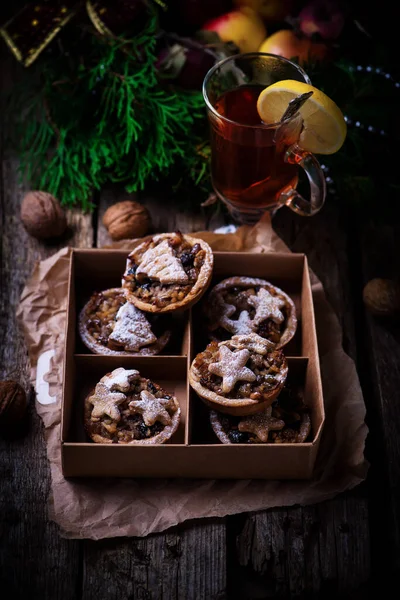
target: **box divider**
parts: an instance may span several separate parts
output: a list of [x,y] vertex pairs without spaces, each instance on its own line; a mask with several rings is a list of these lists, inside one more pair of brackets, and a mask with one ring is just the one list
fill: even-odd
[[319,355],[315,316],[313,295],[312,291],[308,261],[307,257],[304,255],[304,269],[302,281],[302,312],[303,316],[302,323],[302,335],[303,345],[302,352],[309,356],[309,367],[307,371],[308,378],[314,382],[314,392],[322,401],[317,403],[319,408],[316,417],[320,423],[314,439],[319,439],[321,435],[325,419],[325,414]]
[[189,309],[188,322],[188,337],[186,369],[186,405],[187,409],[185,427],[185,445],[189,444],[191,428],[191,422],[192,416],[190,395],[191,393],[191,388],[189,382],[189,371],[192,359],[193,353],[193,316],[192,309]]
[[69,262],[67,308],[67,315],[65,329],[64,352],[65,362],[64,366],[61,413],[61,440],[65,440],[67,436],[70,425],[73,408],[73,391],[75,383],[75,362],[73,356],[73,350],[75,347],[75,323],[76,317],[75,294],[75,273],[74,250],[73,248],[70,253]]

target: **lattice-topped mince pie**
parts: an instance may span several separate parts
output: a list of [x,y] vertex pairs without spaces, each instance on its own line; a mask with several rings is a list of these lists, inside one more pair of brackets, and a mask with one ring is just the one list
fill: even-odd
[[96,387],[87,397],[85,401],[85,412],[84,416],[85,428],[90,438],[96,443],[143,444],[160,444],[166,442],[178,428],[181,412],[177,399],[160,387],[157,383],[141,376],[136,369],[127,370],[121,367],[102,377]]
[[128,300],[142,310],[150,312],[168,312],[180,309],[187,309],[203,295],[211,280],[213,265],[213,254],[209,245],[202,240],[193,238],[188,235],[177,232],[156,235],[141,244],[129,254],[122,283]]
[[154,355],[160,353],[168,342],[171,336],[171,330],[166,328],[170,325],[167,316],[160,315],[146,314],[135,306],[127,301],[123,288],[111,288],[103,291],[94,293],[80,312],[79,321],[79,331],[81,339],[92,352],[99,354],[109,354],[116,355],[125,354]]
[[281,348],[289,342],[295,334],[297,326],[296,308],[291,298],[279,288],[264,279],[237,276],[225,279],[213,287],[206,300],[204,308],[208,323],[209,338],[219,341],[225,340],[234,335],[248,335],[254,333],[272,342],[277,348]]
[[262,411],[248,416],[239,417],[220,413],[214,410],[210,410],[210,421],[214,432],[222,443],[228,444],[235,443],[253,444],[268,443],[303,443],[309,441],[311,430],[310,409],[304,404],[302,392],[294,386],[285,386],[273,404]]
[[270,342],[259,336],[253,334],[246,336],[235,335],[229,340],[220,343],[213,341],[208,344],[205,350],[197,355],[191,365],[189,373],[189,380],[192,387],[207,405],[221,412],[236,415],[247,415],[257,412],[270,405],[280,392],[284,385],[288,371],[287,362],[282,350],[276,350]]

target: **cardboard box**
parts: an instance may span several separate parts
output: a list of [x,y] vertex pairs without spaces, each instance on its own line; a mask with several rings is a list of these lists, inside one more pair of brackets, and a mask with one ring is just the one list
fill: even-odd
[[[175,340],[159,356],[141,357],[94,355],[80,341],[77,329],[77,317],[80,310],[93,292],[113,287],[119,287],[128,251],[101,249],[75,249],[71,252],[62,411],[62,468],[65,477],[160,477],[260,479],[306,479],[311,478],[325,419],[311,287],[306,256],[302,254],[268,254],[215,252],[212,286],[223,278],[235,275],[243,275],[263,278],[280,287],[292,297],[297,308],[298,326],[295,336],[284,349],[289,365],[289,376],[304,387],[304,401],[311,409],[312,441],[299,444],[221,444],[212,431],[208,417],[208,410],[188,384],[188,369],[196,353],[204,349],[207,341],[204,335],[204,322],[201,317],[199,304],[175,317]],[[150,377],[176,396],[181,406],[182,414],[180,427],[168,443],[151,446],[112,444],[96,444],[88,439],[83,426],[83,405],[85,397],[103,375],[120,366],[138,369],[143,376]]]

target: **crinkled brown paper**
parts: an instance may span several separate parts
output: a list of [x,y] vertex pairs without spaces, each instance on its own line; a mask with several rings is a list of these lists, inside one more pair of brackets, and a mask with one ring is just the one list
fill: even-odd
[[[51,469],[50,517],[60,526],[63,537],[96,539],[119,536],[144,536],[153,532],[159,532],[188,519],[227,515],[281,506],[314,504],[331,498],[339,493],[354,487],[365,478],[369,466],[364,457],[364,446],[368,431],[365,421],[365,406],[354,362],[342,349],[342,332],[336,316],[325,297],[321,284],[312,273],[313,290],[326,414],[326,421],[313,481],[215,480],[135,480],[131,479],[99,480],[65,480],[61,470],[60,434],[63,359],[62,354],[66,316],[67,283],[69,248],[64,248],[51,257],[37,264],[23,291],[17,313],[24,332],[32,366],[31,379],[35,385],[37,359],[45,350],[56,349],[47,378],[51,392],[57,399],[54,404],[43,405],[36,402],[37,410],[44,422],[48,456]],[[269,218],[265,217],[253,228],[244,225],[231,235],[202,232],[195,234],[208,241],[214,250],[263,252],[290,251],[272,229]],[[125,240],[116,247],[132,247],[133,243]]]

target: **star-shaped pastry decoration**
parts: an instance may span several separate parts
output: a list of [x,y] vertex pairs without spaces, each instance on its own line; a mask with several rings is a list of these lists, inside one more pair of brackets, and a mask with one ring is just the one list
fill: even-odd
[[137,413],[142,415],[145,424],[148,426],[154,425],[156,421],[160,421],[164,425],[171,425],[171,417],[166,409],[171,409],[175,407],[174,403],[172,398],[156,398],[153,394],[146,390],[142,390],[140,395],[142,400],[134,400],[129,403],[129,408],[132,413]]
[[264,355],[274,348],[275,345],[273,343],[257,334],[252,332],[251,334],[245,335],[234,335],[230,340],[230,345],[239,350],[246,349],[257,354]]
[[240,314],[238,320],[233,320],[224,316],[221,319],[221,324],[225,329],[234,334],[245,335],[252,334],[254,330],[254,324],[252,320],[249,315],[248,311],[244,310]]
[[213,330],[217,329],[220,325],[222,320],[228,319],[235,313],[236,309],[233,305],[225,303],[222,297],[218,294],[209,305],[206,305],[206,312],[209,322],[209,329]]
[[264,288],[260,288],[257,295],[249,296],[248,303],[256,308],[256,312],[253,319],[253,323],[257,326],[266,319],[270,319],[278,324],[282,323],[284,320],[284,316],[280,310],[285,306],[285,300],[276,296],[272,295],[269,291]]
[[245,366],[250,354],[247,349],[236,351],[232,351],[226,346],[220,346],[219,353],[219,361],[210,364],[208,368],[210,373],[217,375],[222,377],[222,393],[229,393],[238,381],[245,381],[252,382],[256,379],[256,375],[250,369]]
[[113,421],[119,421],[121,416],[118,406],[126,400],[125,394],[116,392],[111,392],[107,387],[102,384],[97,384],[96,386],[94,395],[89,398],[89,400],[93,406],[91,417],[92,420],[96,420],[105,415],[109,416]]
[[266,443],[268,440],[269,431],[277,431],[283,429],[286,423],[282,420],[272,417],[272,407],[270,407],[264,411],[247,417],[239,422],[238,427],[240,432],[252,433],[256,435],[261,442]]
[[128,370],[121,367],[109,373],[103,377],[100,381],[109,391],[114,392],[114,391],[127,392],[131,389],[131,383],[137,379],[140,375],[138,371],[134,369]]

